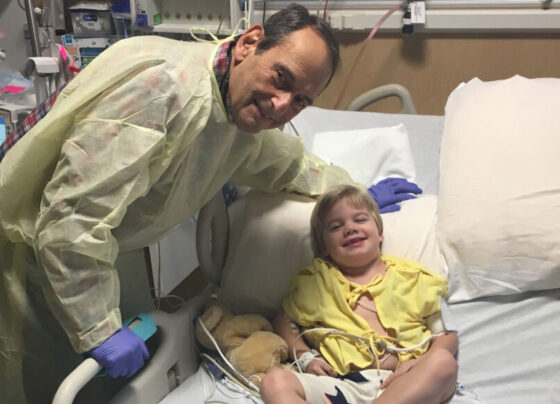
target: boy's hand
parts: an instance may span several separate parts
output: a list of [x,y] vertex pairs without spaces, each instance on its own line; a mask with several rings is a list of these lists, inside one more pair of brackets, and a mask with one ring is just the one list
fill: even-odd
[[412,359],[403,363],[389,376],[382,382],[381,387],[383,389],[387,388],[391,382],[400,376],[408,372],[416,363],[419,359]]
[[312,374],[319,376],[330,376],[335,377],[337,374],[333,367],[326,362],[322,357],[317,357],[311,361],[308,366],[306,372]]

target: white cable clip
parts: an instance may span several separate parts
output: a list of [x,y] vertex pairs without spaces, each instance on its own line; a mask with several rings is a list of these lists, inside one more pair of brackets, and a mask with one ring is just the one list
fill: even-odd
[[411,23],[414,24],[425,24],[426,22],[426,8],[425,1],[414,1],[410,4],[411,18]]

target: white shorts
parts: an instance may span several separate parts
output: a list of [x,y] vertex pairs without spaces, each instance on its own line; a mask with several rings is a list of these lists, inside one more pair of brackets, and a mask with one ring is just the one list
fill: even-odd
[[306,396],[306,401],[311,404],[331,404],[335,403],[370,404],[382,394],[381,382],[394,372],[387,370],[380,370],[379,375],[376,369],[368,369],[360,372],[352,373],[341,377],[319,376],[307,373],[303,373],[295,372],[296,376],[302,385]]

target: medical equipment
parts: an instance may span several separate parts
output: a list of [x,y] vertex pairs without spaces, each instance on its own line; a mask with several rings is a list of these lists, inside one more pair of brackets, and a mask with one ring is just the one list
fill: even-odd
[[[214,0],[185,2],[181,0],[166,0],[161,2],[153,1],[157,14],[161,16],[161,22],[153,26],[154,32],[161,33],[187,33],[194,28],[201,28],[206,29],[216,35],[229,35],[233,32],[239,20],[244,17],[253,22],[253,0],[248,1],[228,0]],[[142,0],[146,2],[151,0]]]
[[[546,290],[536,290],[507,295],[495,295],[451,303],[448,309],[459,333],[459,388],[451,404],[462,404],[483,402],[493,404],[550,403],[555,401],[560,393],[556,381],[560,368],[558,356],[550,353],[560,352],[559,328],[557,319],[560,314],[560,288]],[[226,212],[222,198],[215,198],[199,215],[199,239],[200,266],[216,284],[220,284],[222,297],[236,313],[259,311],[270,318],[281,301],[288,285],[290,274],[301,266],[301,260],[309,259],[306,242],[305,217],[309,216],[313,203],[298,196],[260,194],[251,192],[237,199]],[[364,112],[333,111],[310,107],[293,120],[293,125],[309,147],[316,146],[327,132],[340,132],[338,148],[346,147],[358,131],[368,131],[369,140],[379,135],[383,129],[404,123],[415,168],[415,180],[424,190],[424,196],[404,203],[400,212],[383,215],[387,230],[384,246],[387,252],[407,250],[407,254],[419,256],[422,261],[432,261],[427,267],[446,272],[435,237],[435,229],[438,219],[440,184],[440,151],[447,148],[441,143],[445,124],[452,125],[444,117]],[[185,340],[172,348],[187,348],[194,356],[175,355],[176,360],[190,365],[189,379],[176,387],[158,390],[160,396],[150,402],[156,402],[165,396],[164,403],[183,402],[203,402],[211,388],[211,381],[207,375],[196,371],[198,361],[194,348],[192,320],[201,312],[207,297],[201,295],[188,302],[177,314],[175,325],[182,321],[190,326],[180,329]],[[116,396],[113,402],[122,403],[134,395],[138,397],[145,392],[154,393],[155,376],[166,375],[167,364],[153,362],[129,383],[126,390]],[[536,115],[540,109],[548,110],[538,96],[530,99],[537,104],[531,114]],[[221,214],[229,229],[229,235],[222,234],[220,222],[213,213]],[[509,98],[502,96],[502,103],[491,107],[492,113],[499,113]],[[524,117],[519,114],[510,115],[513,126]],[[162,351],[171,347],[168,343],[161,343]],[[226,397],[218,390],[213,398]]]
[[[546,32],[558,32],[560,25],[560,5],[554,1],[530,0],[526,1],[508,0],[430,0],[426,1],[394,0],[383,1],[371,0],[335,0],[329,2],[326,17],[333,29],[353,32],[360,31],[369,31],[375,22],[383,16],[387,10],[400,5],[411,4],[410,16],[415,32],[517,32],[521,31]],[[259,21],[291,3],[291,0],[267,0],[255,2],[254,21]],[[383,27],[384,32],[400,33],[403,26],[403,13],[397,13],[391,17]],[[323,14],[324,2],[309,0],[297,1],[311,9],[317,9],[319,14]]]
[[19,122],[23,121],[28,114],[35,106],[29,105],[21,105],[10,103],[0,102],[0,116],[4,121],[6,135],[10,134],[15,128]]
[[5,141],[6,137],[6,129],[5,118],[1,117],[0,118],[0,144],[1,144]]
[[[296,358],[296,342],[306,334],[313,332],[323,332],[323,338],[332,335],[350,339],[360,343],[366,350],[376,365],[381,364],[389,355],[384,355],[380,358],[373,352],[370,345],[370,341],[366,338],[331,328],[313,328],[304,331],[297,336],[293,344],[293,357]],[[415,350],[429,342],[433,339],[443,334],[441,333],[431,334],[419,343],[411,347],[401,348],[395,346],[381,339],[373,342],[377,348],[385,350],[389,353],[407,352]],[[307,352],[294,361],[300,373],[305,372],[300,365],[302,358]],[[318,352],[314,350],[311,350],[313,357],[317,356]],[[302,359],[310,362],[309,357],[306,357]]]
[[237,377],[241,379],[246,386],[254,392],[258,392],[259,391],[258,387],[247,378],[246,378],[240,373],[234,367],[225,356],[218,345],[217,341],[215,339],[208,330],[201,318],[196,319],[201,326],[203,330],[214,345],[221,358],[229,367],[231,371],[235,373]]
[[25,69],[27,75],[33,78],[36,95],[36,105],[41,104],[51,94],[64,85],[69,78],[65,69],[65,61],[59,48],[56,36],[64,32],[64,8],[62,0],[44,0],[39,7],[31,0],[24,0],[32,54],[32,58],[27,62]]
[[[88,356],[81,365],[76,368],[62,383],[57,391],[53,400],[53,404],[72,402],[80,389],[93,377],[97,375],[105,375],[102,366],[94,359]],[[146,341],[157,331],[157,327],[151,317],[145,313],[141,313],[123,322],[123,327],[127,327],[136,335]]]

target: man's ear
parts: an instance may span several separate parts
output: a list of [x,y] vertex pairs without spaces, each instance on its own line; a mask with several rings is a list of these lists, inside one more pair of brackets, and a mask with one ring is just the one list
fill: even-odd
[[236,43],[233,54],[233,63],[237,64],[241,62],[248,56],[254,53],[258,45],[265,36],[263,24],[255,24],[248,28],[241,36]]

